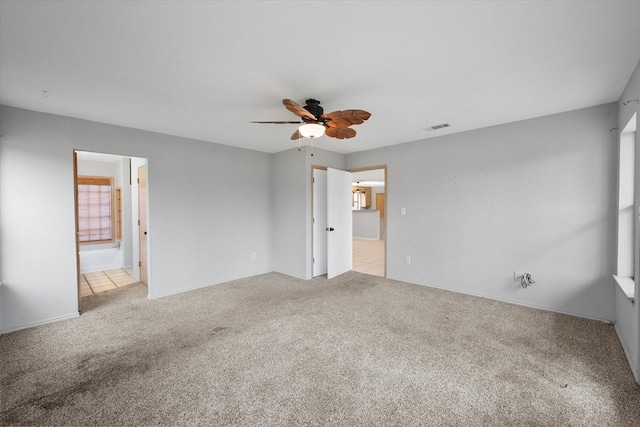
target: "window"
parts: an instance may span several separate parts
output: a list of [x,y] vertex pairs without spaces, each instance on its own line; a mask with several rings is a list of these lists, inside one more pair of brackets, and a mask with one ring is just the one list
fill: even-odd
[[635,192],[635,173],[636,115],[634,115],[620,135],[619,155],[618,210],[617,268],[614,278],[627,297],[633,299],[635,285],[634,281],[635,263],[635,217],[636,213]]
[[78,176],[78,217],[79,233],[78,237],[81,244],[94,243],[106,243],[114,241],[113,218],[113,179],[110,177]]
[[635,141],[634,135],[627,133],[622,133],[620,137],[619,183],[619,206],[618,229],[618,263],[617,274],[621,276],[634,277],[634,185]]

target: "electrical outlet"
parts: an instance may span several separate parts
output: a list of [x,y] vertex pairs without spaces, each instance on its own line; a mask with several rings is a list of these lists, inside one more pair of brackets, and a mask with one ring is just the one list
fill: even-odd
[[251,255],[252,260],[253,260],[257,259],[257,255],[254,251]]
[[406,210],[405,208],[401,208],[401,215],[406,215]]
[[408,264],[411,264],[411,259],[410,257],[406,257],[405,261],[407,265]]

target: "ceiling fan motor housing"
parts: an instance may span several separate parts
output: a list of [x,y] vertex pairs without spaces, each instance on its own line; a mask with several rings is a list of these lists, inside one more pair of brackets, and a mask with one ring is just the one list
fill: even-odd
[[[321,115],[323,114],[323,109],[320,105],[320,101],[313,99],[307,99],[304,108],[308,111],[319,120]],[[304,118],[302,119],[306,121],[306,118],[302,117]]]

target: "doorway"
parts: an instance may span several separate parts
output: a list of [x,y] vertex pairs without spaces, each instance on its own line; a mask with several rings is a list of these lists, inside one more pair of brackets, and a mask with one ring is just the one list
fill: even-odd
[[[327,200],[335,197],[337,192],[346,192],[338,198],[347,200],[351,207],[346,207],[349,217],[349,251],[339,256],[345,258],[343,266],[348,266],[348,270],[353,270],[384,277],[386,276],[386,165],[352,170],[348,179],[337,188],[331,189],[327,184],[327,167],[312,166],[312,277],[328,274],[327,258],[336,255],[330,248],[328,240],[336,231],[333,223],[329,224],[332,220],[327,218]],[[356,193],[355,187],[362,187],[363,193]]]
[[[80,312],[82,296],[91,295],[141,281],[144,272],[140,266],[141,255],[138,231],[140,218],[139,203],[140,199],[146,207],[146,190],[139,198],[138,168],[147,164],[146,159],[126,156],[74,150],[74,180],[76,243],[76,255],[78,286],[78,308]],[[148,215],[143,211],[144,223]]]
[[352,269],[352,215],[350,206],[351,182],[351,173],[343,170],[312,166],[312,218],[313,223],[312,236],[312,278],[326,274],[328,279],[338,276]]
[[353,219],[353,270],[377,276],[386,277],[386,244],[387,238],[386,215],[387,191],[387,170],[386,165],[352,169]]

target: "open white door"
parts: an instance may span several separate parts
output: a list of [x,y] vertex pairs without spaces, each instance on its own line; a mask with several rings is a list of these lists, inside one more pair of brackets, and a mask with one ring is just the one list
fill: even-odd
[[352,191],[352,180],[351,173],[344,171],[328,168],[327,171],[327,225],[326,229],[327,237],[327,276],[329,280],[352,269],[352,210],[351,205]]
[[327,273],[327,213],[327,171],[320,169],[313,169],[313,278]]
[[148,234],[147,225],[147,169],[145,165],[138,168],[138,193],[139,235],[139,248],[140,256],[139,260],[140,272],[140,282],[148,285],[148,274],[147,239]]

